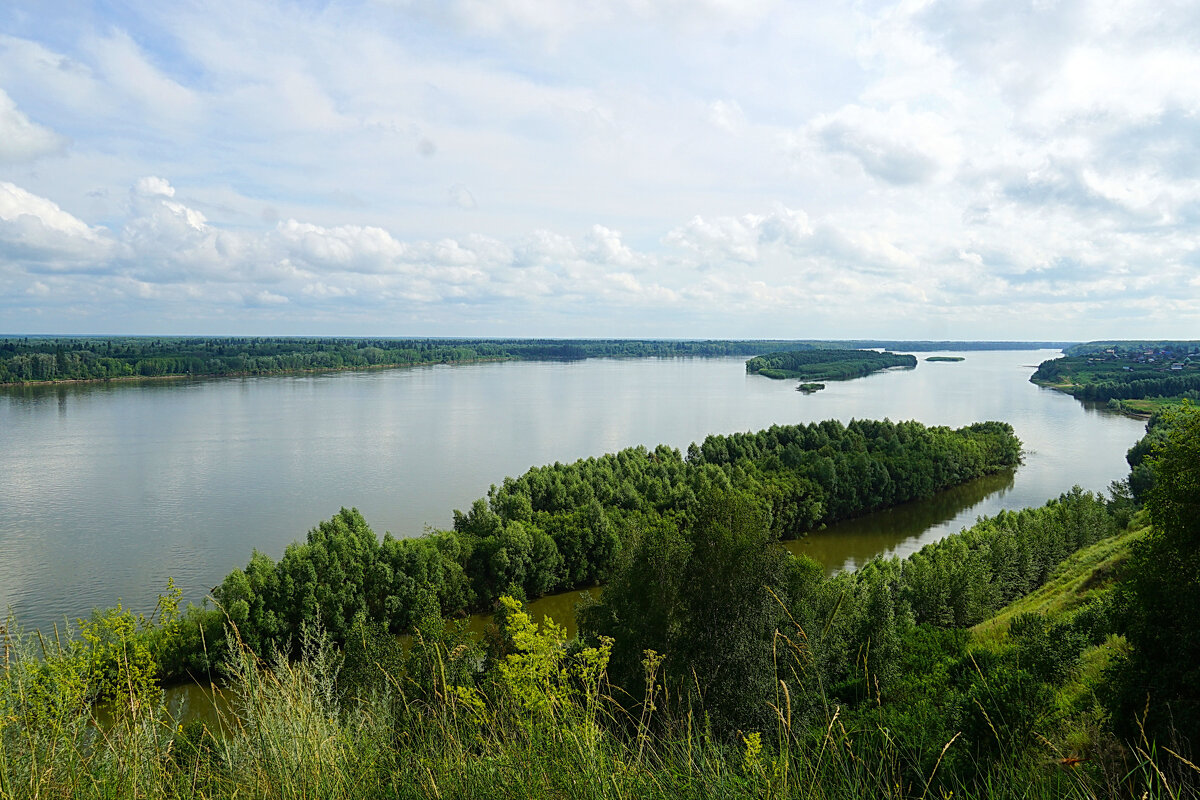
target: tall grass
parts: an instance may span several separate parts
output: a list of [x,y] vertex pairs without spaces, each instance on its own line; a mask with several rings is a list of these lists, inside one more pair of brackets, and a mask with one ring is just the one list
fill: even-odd
[[[307,638],[300,661],[265,662],[243,647],[229,667],[219,731],[173,718],[161,696],[140,696],[134,689],[101,703],[88,685],[86,652],[75,642],[49,644],[37,637],[11,636],[9,659],[0,678],[0,798],[487,798],[804,798],[1102,798],[1123,790],[1098,784],[1083,771],[1057,764],[1053,753],[998,760],[969,785],[938,775],[944,756],[962,743],[954,737],[933,754],[916,752],[881,725],[848,724],[840,708],[830,707],[821,719],[800,723],[783,682],[774,705],[774,729],[741,733],[734,741],[716,739],[700,713],[677,705],[658,680],[655,655],[647,654],[647,700],[627,710],[605,679],[603,648],[584,658],[563,648],[561,635],[528,626],[512,652],[476,686],[461,686],[444,677],[454,654],[435,642],[423,652],[435,662],[428,685],[418,687],[405,675],[379,666],[373,679],[350,692],[338,679],[341,655],[318,637]],[[1183,767],[1173,757],[1148,749],[1138,754],[1135,777],[1146,797],[1176,798],[1186,791],[1175,777]],[[913,779],[913,764],[929,764],[934,769]]]

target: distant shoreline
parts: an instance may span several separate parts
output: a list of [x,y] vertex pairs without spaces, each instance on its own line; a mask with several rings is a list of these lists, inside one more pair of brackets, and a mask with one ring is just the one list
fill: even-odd
[[511,356],[498,356],[469,359],[430,361],[399,362],[391,364],[362,365],[269,371],[249,371],[230,373],[197,373],[148,376],[137,375],[95,378],[35,380],[0,383],[0,388],[32,387],[89,384],[125,383],[222,379],[229,378],[262,377],[273,377],[291,375],[309,375],[348,372],[359,372],[427,366],[501,362],[522,360]]

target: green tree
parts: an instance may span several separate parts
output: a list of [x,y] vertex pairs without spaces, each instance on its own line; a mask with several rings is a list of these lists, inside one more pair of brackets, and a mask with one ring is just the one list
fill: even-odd
[[1118,587],[1118,617],[1131,648],[1130,656],[1118,669],[1114,718],[1130,736],[1143,708],[1150,709],[1144,723],[1147,733],[1158,736],[1164,744],[1177,734],[1194,747],[1200,740],[1200,640],[1195,627],[1200,615],[1200,410],[1187,404],[1163,416],[1167,432],[1149,460],[1156,477],[1147,502],[1153,527],[1149,535],[1135,545],[1126,577]]
[[706,714],[717,734],[731,736],[738,730],[760,730],[770,722],[769,701],[773,700],[776,681],[771,647],[784,612],[793,560],[769,533],[766,511],[750,497],[736,492],[717,492],[702,499],[693,517],[681,527],[661,523],[643,529],[605,592],[603,602],[584,612],[582,622],[589,636],[611,635],[616,642],[609,673],[632,697],[639,698],[644,689],[641,663],[646,649],[663,654],[665,675],[674,696]]

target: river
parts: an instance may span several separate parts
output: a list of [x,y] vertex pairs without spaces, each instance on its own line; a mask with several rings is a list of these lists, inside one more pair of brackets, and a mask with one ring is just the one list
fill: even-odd
[[407,537],[450,525],[452,509],[465,509],[493,483],[537,465],[601,454],[637,444],[683,447],[708,435],[826,419],[883,418],[956,426],[987,419],[1010,421],[1028,451],[1016,473],[986,478],[932,499],[833,526],[794,545],[832,570],[854,567],[877,553],[905,553],[1000,510],[1040,504],[1075,485],[1098,491],[1126,475],[1125,450],[1142,434],[1143,424],[1027,382],[1035,367],[1058,351],[967,351],[963,362],[919,362],[918,367],[837,383],[810,396],[794,391],[795,382],[746,375],[741,358],[646,359],[495,363],[317,375],[15,388],[0,393],[0,611],[11,610],[23,627],[51,627],[122,599],[129,608],[150,610],[169,575],[196,602],[233,567],[244,565],[254,547],[277,559],[286,545],[343,506],[359,508],[376,531]]

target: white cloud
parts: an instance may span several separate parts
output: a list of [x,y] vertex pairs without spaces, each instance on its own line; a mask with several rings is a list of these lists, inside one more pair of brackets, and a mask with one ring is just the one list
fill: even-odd
[[768,215],[748,214],[738,217],[725,216],[707,219],[697,215],[685,225],[670,232],[665,239],[668,243],[680,246],[697,254],[703,264],[730,260],[752,264],[758,259],[761,245],[779,243],[790,248],[798,248],[813,231],[804,212],[779,206]]
[[94,60],[97,72],[108,86],[137,105],[145,116],[168,118],[176,122],[193,122],[200,111],[200,101],[195,92],[167,75],[147,57],[146,53],[124,30],[112,29],[105,36],[88,36],[84,45]]
[[594,225],[585,238],[583,251],[590,260],[598,263],[626,267],[635,265],[638,260],[632,250],[622,242],[620,231],[615,231],[601,225]]
[[410,256],[409,249],[383,229],[369,226],[342,226],[328,228],[290,219],[277,225],[274,235],[289,259],[314,268],[367,273],[395,272],[401,269]]
[[61,152],[66,146],[66,140],[52,131],[29,120],[27,116],[18,109],[15,103],[4,90],[0,88],[0,163],[18,163],[31,161],[40,157]]
[[[807,335],[923,335],[923,319],[958,320],[979,336],[1031,335],[1019,309],[1037,309],[1043,336],[1172,334],[1167,327],[1200,323],[1194,284],[1200,249],[1200,13],[1191,2],[966,0],[833,4],[675,0],[379,2],[349,6],[222,0],[200,6],[132,2],[120,14],[50,29],[47,11],[20,0],[26,19],[0,37],[0,160],[13,166],[0,186],[0,276],[5,294],[43,314],[101,315],[112,298],[144,298],[143,317],[171,327],[182,311],[217,328],[235,312],[298,325],[320,317],[333,329],[395,331],[396,319],[431,321],[430,333],[607,333],[618,316],[638,333],[789,335],[803,318]],[[1120,320],[1122,331],[1096,331],[1107,319]],[[464,330],[481,319],[496,328]]]
[[175,190],[166,179],[154,176],[146,176],[138,179],[134,186],[133,191],[135,195],[147,197],[174,197]]
[[730,133],[738,133],[746,123],[745,115],[737,101],[717,100],[710,104],[708,110],[708,117],[713,125]]
[[895,106],[883,111],[849,104],[833,114],[820,117],[810,126],[811,135],[829,152],[850,155],[870,175],[896,185],[904,185],[929,182],[941,172],[953,169],[960,157],[961,147],[946,121],[934,113],[913,113],[903,106]]
[[245,301],[248,305],[265,306],[272,306],[285,305],[289,303],[289,299],[285,296],[273,293],[266,290],[260,290],[246,297]]
[[456,184],[448,189],[448,195],[450,204],[459,208],[466,210],[476,209],[477,205],[475,198],[468,188],[462,184]]
[[716,25],[735,29],[753,27],[777,4],[776,0],[455,0],[447,4],[454,19],[463,27],[488,33],[517,32],[536,32],[551,38],[552,43],[557,44],[562,38],[583,28],[600,25],[618,25],[622,27],[630,23],[666,25],[670,27]]
[[33,194],[9,182],[0,182],[0,256],[5,255],[16,260],[30,262],[49,269],[90,268],[103,261],[112,251],[113,243],[106,229],[89,226],[51,201]]

